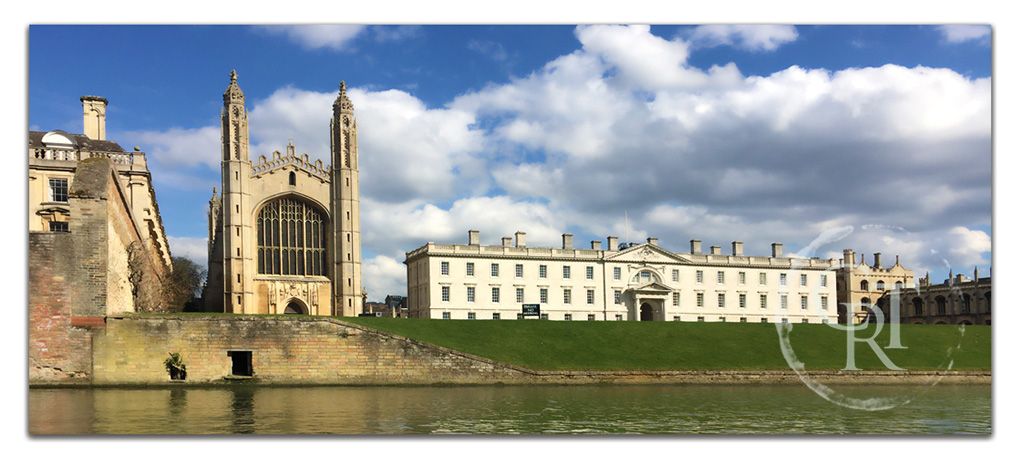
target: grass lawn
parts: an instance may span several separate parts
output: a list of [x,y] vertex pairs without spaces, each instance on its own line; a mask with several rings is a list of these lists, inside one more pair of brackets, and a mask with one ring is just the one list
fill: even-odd
[[[775,325],[756,323],[714,323],[603,321],[572,322],[529,320],[436,320],[369,318],[344,318],[344,320],[506,363],[539,370],[764,370],[789,369],[782,355]],[[957,325],[901,325],[901,340],[908,349],[886,349],[886,353],[898,366],[912,370],[934,370],[946,365],[947,352],[960,338]],[[799,358],[808,370],[836,370],[844,367],[846,356],[845,332],[817,324],[795,324],[790,339]],[[954,354],[954,370],[991,370],[991,326],[967,326],[958,352]],[[865,343],[857,343],[856,366],[866,370],[883,370],[884,366]],[[885,327],[877,340],[884,350],[888,342],[889,328]],[[857,334],[862,337],[870,335],[865,331]]]

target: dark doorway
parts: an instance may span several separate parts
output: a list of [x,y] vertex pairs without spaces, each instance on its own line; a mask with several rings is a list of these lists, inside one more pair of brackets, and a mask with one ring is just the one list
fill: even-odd
[[252,355],[252,351],[229,351],[228,354],[232,361],[231,375],[236,376],[244,376],[249,377],[253,376]]
[[293,300],[285,307],[284,314],[307,314],[305,306],[300,302]]
[[653,307],[648,303],[642,303],[640,311],[640,321],[653,321]]

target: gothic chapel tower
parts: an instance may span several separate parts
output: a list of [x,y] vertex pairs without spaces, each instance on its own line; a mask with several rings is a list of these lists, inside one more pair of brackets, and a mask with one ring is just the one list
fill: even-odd
[[251,215],[251,195],[249,189],[249,177],[252,172],[252,164],[249,159],[249,134],[244,95],[237,81],[237,73],[232,69],[230,83],[223,96],[222,125],[222,203],[220,209],[222,228],[223,263],[224,311],[230,313],[254,313],[252,278],[254,271],[245,271],[246,266],[252,264],[253,252],[248,246],[253,243]]
[[332,276],[334,305],[333,314],[339,316],[354,316],[362,312],[363,300],[361,280],[361,260],[359,196],[357,129],[352,103],[347,96],[345,82],[341,81],[339,88],[339,93],[333,105],[333,114],[330,125],[332,161],[331,184],[331,209],[334,229],[333,266]]

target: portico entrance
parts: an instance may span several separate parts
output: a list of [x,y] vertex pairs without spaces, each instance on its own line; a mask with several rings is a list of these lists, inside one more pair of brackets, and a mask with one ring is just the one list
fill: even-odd
[[650,283],[645,285],[627,290],[624,294],[624,298],[627,308],[628,320],[635,321],[666,321],[666,300],[671,292],[671,288],[665,286],[659,283]]
[[640,316],[640,321],[653,321],[654,310],[652,305],[647,302],[641,303]]

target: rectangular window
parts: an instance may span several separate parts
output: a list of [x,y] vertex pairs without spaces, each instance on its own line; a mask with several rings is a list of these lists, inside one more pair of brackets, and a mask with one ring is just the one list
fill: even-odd
[[801,319],[801,323],[805,323],[805,324],[809,322],[810,321],[806,318],[802,318],[804,319]]
[[515,277],[520,278],[524,277],[523,276],[523,264],[516,264],[515,267]]
[[681,321],[681,317],[679,316],[673,316],[673,321]]
[[621,304],[622,300],[622,291],[620,290],[615,290],[614,293],[614,303],[617,304]]
[[595,292],[593,289],[588,289],[586,295],[587,295],[586,300],[587,304],[594,304]]
[[698,316],[697,319],[698,322],[704,322],[705,320],[704,316]]
[[673,292],[672,295],[672,305],[675,306],[679,306],[680,304],[680,293],[678,292]]
[[542,278],[547,278],[547,269],[546,265],[541,264],[543,265],[539,265],[539,277]]
[[525,291],[524,293],[524,288],[516,288],[516,302],[520,304],[524,303],[524,297]]
[[785,273],[780,273],[779,280],[779,285],[782,286],[786,286],[787,284],[787,274]]
[[739,307],[741,308],[745,308],[746,306],[746,294],[740,294],[739,297]]
[[524,320],[524,317],[522,313],[517,313],[517,320]]
[[50,178],[49,182],[51,201],[56,202],[68,202],[68,183],[67,179],[57,178]]
[[450,300],[450,287],[448,286],[442,286],[441,289],[441,298],[442,302],[449,302]]
[[69,222],[61,222],[49,221],[49,232],[69,232]]
[[500,301],[500,288],[498,287],[492,287],[491,289],[492,299],[492,303],[499,303]]
[[744,285],[746,282],[746,276],[745,272],[742,272],[742,271],[738,273],[738,280],[739,284]]
[[719,316],[719,322],[726,322],[726,318],[725,316],[721,316],[720,318]]
[[679,280],[679,270],[677,269],[673,269],[672,272],[672,281],[674,282],[678,282]]
[[722,308],[725,307],[726,297],[724,293],[719,293],[717,297],[718,299],[718,307]]
[[571,289],[565,288],[567,289],[563,289],[563,303],[566,304],[571,304]]
[[828,297],[826,296],[821,296],[820,301],[822,311],[823,310],[827,310],[828,308]]
[[475,320],[476,318],[476,313],[474,312],[468,312],[467,317],[468,320]]
[[451,315],[450,316],[450,312],[442,312],[442,319],[445,320],[449,320]]
[[800,286],[807,286],[807,274],[801,274],[800,277]]
[[475,287],[467,287],[467,302],[472,303],[476,302],[475,301]]
[[704,303],[704,294],[702,293],[697,293],[696,298],[696,302],[698,307],[703,307]]
[[592,280],[594,277],[594,270],[593,266],[587,266],[585,276],[587,280]]
[[572,314],[567,313],[565,314],[564,315],[564,320],[567,321],[572,321]]
[[621,321],[623,320],[623,316],[620,314],[616,314],[615,319],[616,317],[616,321]]
[[740,321],[741,323],[745,323],[747,322],[747,318],[745,317],[740,317]]
[[763,316],[760,320],[761,323],[768,323],[768,318],[764,317]]
[[724,284],[725,276],[725,272],[723,271],[718,271],[717,274],[717,283],[720,284]]
[[471,262],[470,262],[466,264],[466,275],[469,276],[474,276],[475,274],[475,264]]
[[539,289],[540,295],[540,303],[545,305],[548,301],[548,289],[544,288]]
[[825,287],[826,287],[828,283],[827,276],[828,275],[822,274],[820,277],[820,286]]
[[549,315],[546,313],[542,313],[540,317],[541,320],[547,320],[549,319]]
[[594,314],[588,314],[587,317],[588,321],[595,321],[596,319],[596,315]]
[[499,265],[496,263],[492,263],[491,266],[491,276],[494,277],[498,277],[499,273]]
[[563,279],[570,279],[571,277],[571,271],[570,266],[566,265],[562,267],[563,275]]
[[759,296],[760,304],[761,309],[766,309],[767,307],[767,295],[763,294]]
[[801,309],[805,311],[808,307],[808,297],[805,295],[801,295],[800,297]]
[[783,310],[788,308],[788,295],[781,295],[780,298],[780,306]]
[[759,284],[762,285],[766,285],[767,283],[767,274],[763,272],[759,273]]
[[497,313],[492,313],[492,320],[500,320],[501,318],[501,317],[500,313],[499,313],[495,312]]
[[441,275],[445,275],[445,276],[449,275],[449,262],[445,261],[441,261]]
[[614,267],[613,270],[613,280],[621,280],[621,268],[619,267]]
[[696,273],[696,282],[699,283],[703,283],[703,271],[701,270],[697,270]]

